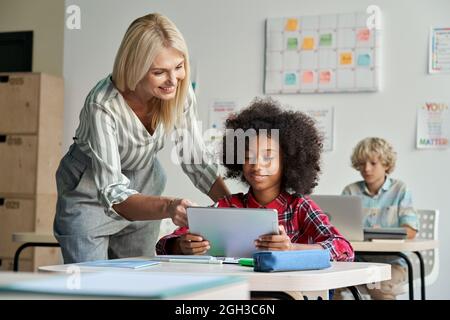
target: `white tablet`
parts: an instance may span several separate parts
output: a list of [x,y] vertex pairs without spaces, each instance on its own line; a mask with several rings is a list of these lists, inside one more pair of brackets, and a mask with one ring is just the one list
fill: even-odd
[[188,221],[190,233],[199,234],[210,242],[211,249],[205,254],[220,257],[229,257],[250,258],[257,250],[255,247],[254,242],[259,236],[267,234],[278,234],[278,212],[274,209],[231,208],[197,207],[189,207],[187,210]]

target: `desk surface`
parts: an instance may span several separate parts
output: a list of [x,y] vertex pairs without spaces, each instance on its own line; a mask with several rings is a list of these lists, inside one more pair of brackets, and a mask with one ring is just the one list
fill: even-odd
[[396,252],[421,251],[425,250],[434,249],[438,247],[438,242],[435,240],[430,240],[413,239],[409,240],[406,240],[402,242],[397,240],[383,240],[382,242],[374,241],[359,241],[351,242],[352,247],[355,251],[376,252]]
[[49,243],[57,243],[57,241],[53,234],[47,233],[24,232],[23,232],[19,233],[13,233],[12,238],[14,242],[30,242]]
[[[251,291],[321,291],[382,281],[390,279],[391,275],[390,264],[372,263],[350,262],[333,262],[330,268],[319,270],[299,271],[268,273],[254,272],[253,268],[229,264],[224,264],[220,265],[210,264],[176,263],[164,262],[160,264],[144,269],[135,272],[154,272],[196,274],[214,274],[243,276],[248,280]],[[67,272],[68,268],[74,265],[60,265],[40,267],[39,270],[49,272]],[[114,270],[123,271],[123,269],[111,268],[96,268],[83,266],[79,268],[81,272],[95,272],[107,270],[110,271]]]
[[[212,287],[203,289],[198,289],[187,294],[178,295],[165,299],[190,300],[204,299],[213,300],[226,300],[230,299],[235,300],[240,300],[249,299],[249,289],[248,282],[244,279],[231,283],[227,283],[222,285],[216,285]],[[99,296],[91,297],[85,296],[53,295],[38,293],[19,293],[3,291],[0,291],[0,300],[17,299],[23,300],[34,299],[99,299],[111,299],[111,297],[105,297]],[[34,273],[0,272],[0,286],[7,285],[22,281],[43,280],[62,275],[58,273]],[[197,276],[201,278],[201,274]],[[119,298],[124,300],[124,297]]]

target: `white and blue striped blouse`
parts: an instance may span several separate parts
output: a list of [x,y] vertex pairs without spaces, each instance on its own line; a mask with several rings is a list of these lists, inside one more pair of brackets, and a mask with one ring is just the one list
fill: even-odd
[[[163,147],[165,138],[171,130],[167,130],[161,123],[157,125],[152,136],[115,87],[110,75],[98,83],[89,93],[80,114],[80,123],[76,131],[76,142],[82,151],[91,158],[94,176],[100,200],[107,210],[107,214],[116,219],[123,219],[113,210],[112,205],[123,201],[131,195],[139,192],[129,188],[129,179],[122,174],[122,170],[139,170],[147,166],[151,165],[156,155]],[[190,88],[180,126],[185,130],[174,130],[177,153],[183,170],[197,188],[204,193],[208,193],[218,176],[218,165],[211,161],[192,161],[192,154],[203,155],[207,153],[201,133],[198,128],[196,114],[196,100],[192,88]],[[185,157],[188,148],[189,156]]]

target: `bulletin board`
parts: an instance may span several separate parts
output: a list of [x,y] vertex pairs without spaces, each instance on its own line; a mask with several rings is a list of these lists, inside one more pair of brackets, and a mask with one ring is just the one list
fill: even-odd
[[265,94],[287,94],[310,93],[345,92],[378,91],[380,79],[380,31],[374,28],[367,28],[369,14],[362,12],[353,13],[279,18],[270,18],[266,20],[265,78],[264,89]]

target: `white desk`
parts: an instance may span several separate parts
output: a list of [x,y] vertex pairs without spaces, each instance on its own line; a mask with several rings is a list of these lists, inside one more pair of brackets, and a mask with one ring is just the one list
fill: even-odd
[[[216,265],[206,264],[178,263],[162,262],[161,264],[137,271],[135,272],[156,272],[190,274],[214,274],[243,276],[248,280],[250,291],[283,292],[289,291],[294,292],[299,292],[309,298],[315,298],[328,299],[328,291],[332,289],[344,287],[350,287],[358,285],[389,280],[391,276],[390,264],[370,263],[340,262],[332,262],[332,267],[321,270],[299,271],[268,273],[254,272],[253,268],[229,264]],[[60,265],[40,267],[38,271],[53,272],[66,272],[69,268],[73,269],[73,265]],[[79,272],[97,272],[101,270],[106,270],[110,271],[119,269],[107,268],[97,268],[81,266]]]
[[[249,299],[249,289],[248,282],[244,279],[230,283],[220,285],[216,285],[203,289],[197,289],[187,294],[176,295],[166,299],[189,300],[244,300]],[[22,300],[47,299],[101,299],[105,299],[105,297],[99,296],[93,296],[91,297],[75,295],[54,295],[38,293],[16,293],[14,292],[0,291],[0,300],[13,300],[18,299]],[[21,281],[40,280],[46,279],[60,275],[55,273],[34,273],[0,272],[0,286],[7,285]],[[203,276],[199,275],[197,276],[200,278]],[[119,298],[124,300],[124,297]],[[112,299],[108,297],[107,299]]]
[[438,247],[438,242],[435,240],[428,240],[415,239],[411,240],[406,240],[402,242],[394,240],[390,241],[384,241],[380,242],[374,241],[365,241],[351,242],[352,247],[355,251],[376,252],[397,252],[402,251],[406,252],[408,251],[412,252],[417,251],[422,251],[426,250],[435,249]]
[[18,233],[14,233],[12,236],[12,240],[15,242],[21,242],[25,243],[29,242],[48,243],[58,243],[56,239],[53,234],[42,233],[28,232],[22,232]]
[[413,240],[406,240],[403,242],[394,240],[390,241],[384,241],[380,242],[374,241],[370,241],[350,242],[354,250],[358,255],[369,255],[374,256],[393,255],[401,257],[407,263],[408,269],[409,296],[410,300],[414,300],[414,282],[412,264],[408,256],[403,253],[406,252],[414,252],[418,257],[420,264],[421,286],[421,297],[424,301],[426,297],[425,292],[425,274],[423,258],[419,251],[434,249],[438,248],[438,242],[434,240],[411,239]]

